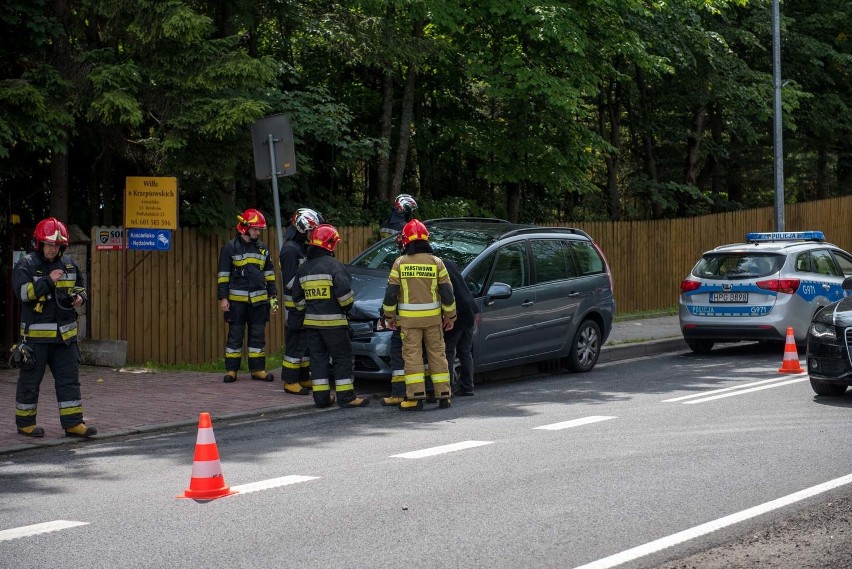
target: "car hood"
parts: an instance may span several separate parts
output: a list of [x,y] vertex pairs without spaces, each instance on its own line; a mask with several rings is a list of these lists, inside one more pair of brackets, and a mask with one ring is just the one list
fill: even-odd
[[379,269],[370,269],[348,266],[347,268],[351,276],[351,284],[355,300],[349,314],[350,320],[376,320],[379,316],[379,312],[384,298],[389,271]]
[[845,327],[852,326],[852,295],[837,302],[820,309],[814,317],[813,321],[829,325],[833,325]]

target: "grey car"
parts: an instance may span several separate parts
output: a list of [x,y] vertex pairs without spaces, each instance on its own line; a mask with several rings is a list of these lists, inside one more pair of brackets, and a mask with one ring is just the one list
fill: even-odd
[[[487,218],[445,218],[426,221],[435,255],[456,261],[480,310],[473,335],[473,357],[476,372],[490,371],[534,362],[563,358],[572,371],[586,372],[594,367],[611,329],[615,308],[611,273],[604,255],[589,235],[579,229],[513,224],[507,221]],[[370,247],[347,264],[356,300],[350,314],[355,378],[389,379],[391,375],[390,356],[390,331],[382,328],[379,313],[390,269],[399,252],[395,239],[391,236]]]

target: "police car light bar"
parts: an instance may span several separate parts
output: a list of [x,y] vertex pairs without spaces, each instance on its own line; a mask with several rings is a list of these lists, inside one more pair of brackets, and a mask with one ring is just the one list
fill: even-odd
[[746,240],[750,242],[766,241],[809,240],[824,241],[825,237],[823,231],[804,231],[800,232],[751,232],[746,234]]

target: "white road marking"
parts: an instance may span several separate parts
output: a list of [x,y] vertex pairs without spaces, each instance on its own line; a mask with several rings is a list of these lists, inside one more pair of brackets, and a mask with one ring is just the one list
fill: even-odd
[[704,397],[713,394],[737,390],[778,381],[788,378],[790,376],[782,376],[773,378],[750,383],[743,384],[715,390],[696,393],[688,395],[665,400],[661,402],[676,402],[694,398]]
[[679,544],[701,536],[789,505],[839,487],[852,483],[852,474],[844,476],[788,495],[765,503],[688,529],[648,543],[626,550],[614,555],[574,568],[577,569],[608,569]]
[[559,430],[599,422],[617,418],[613,416],[590,416],[588,417],[557,423],[534,427],[534,429],[549,430]]
[[279,487],[317,479],[319,477],[295,475],[281,477],[237,486],[232,486],[230,490],[238,492],[238,495]]
[[480,441],[471,440],[415,451],[393,455],[391,457],[416,459],[433,456],[437,455],[486,445],[493,444],[493,441]]
[[4,541],[51,532],[89,524],[89,522],[70,521],[62,520],[57,520],[48,522],[26,526],[0,531],[0,541]]
[[798,378],[787,381],[745,389],[744,389],[730,393],[726,393],[700,399],[685,402],[684,404],[695,404],[702,403],[728,397],[737,396],[746,393],[768,389],[778,387],[809,380],[809,377],[801,377],[803,378]]

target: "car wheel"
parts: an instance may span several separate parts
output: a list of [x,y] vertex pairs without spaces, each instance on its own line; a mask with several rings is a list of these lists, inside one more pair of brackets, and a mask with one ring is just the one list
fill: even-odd
[[711,340],[686,340],[688,347],[694,352],[700,354],[709,354],[714,346],[715,342]]
[[573,340],[570,353],[568,357],[568,364],[570,369],[575,372],[588,372],[594,367],[600,354],[601,346],[601,338],[600,329],[597,323],[592,320],[585,320],[581,324]]
[[845,385],[810,378],[811,387],[817,395],[828,396],[839,396],[844,394],[847,388]]

